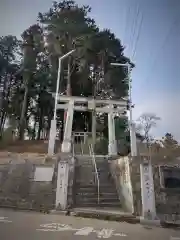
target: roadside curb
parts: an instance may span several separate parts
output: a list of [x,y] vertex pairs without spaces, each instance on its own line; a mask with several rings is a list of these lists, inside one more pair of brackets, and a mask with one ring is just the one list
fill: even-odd
[[140,223],[140,218],[129,214],[109,214],[100,212],[96,212],[78,211],[66,211],[56,210],[52,210],[51,209],[50,214],[54,214],[68,216],[78,217],[87,218],[100,219],[98,220],[112,221],[125,222],[133,224],[137,224]]
[[125,222],[133,224],[136,224],[140,223],[140,222],[139,218],[138,218],[134,216],[130,216],[120,215],[121,214],[117,215],[108,215],[96,213],[72,213],[72,216],[78,217],[91,218],[97,219],[101,220],[110,221]]
[[6,209],[14,211],[25,212],[36,212],[51,215],[71,216],[75,217],[90,218],[95,219],[108,221],[125,222],[132,224],[140,224],[143,226],[154,226],[158,227],[176,229],[180,229],[180,223],[170,222],[163,221],[159,219],[153,220],[146,219],[141,216],[136,216],[129,214],[125,213],[111,214],[102,213],[94,212],[88,212],[64,210],[59,210],[53,209],[46,212],[42,211],[44,210],[37,211],[37,209],[31,209],[19,208],[3,206],[4,207],[0,207],[0,209]]
[[178,224],[176,223],[163,221],[159,219],[153,220],[144,219],[143,217],[140,217],[140,224],[150,226],[155,226],[165,228],[180,228],[180,224],[178,222]]
[[61,215],[66,216],[71,214],[67,214],[70,212],[66,210],[62,211],[64,210],[50,210],[49,214],[52,215]]
[[149,220],[151,219],[146,219],[141,216],[136,216],[128,214],[108,214],[95,212],[77,211],[67,211],[55,210],[51,210],[49,214],[60,215],[65,216],[69,216],[86,218],[90,218],[102,220],[109,221],[126,222],[132,224],[140,224],[143,226],[153,226],[165,228],[180,228],[180,224],[166,222],[159,219]]
[[160,221],[161,225],[161,227],[166,228],[177,228],[175,229],[180,228],[180,223],[174,223],[162,221]]
[[160,228],[161,224],[161,221],[158,219],[155,220],[154,218],[154,220],[146,219],[142,217],[140,217],[140,224],[144,225],[153,226],[159,226]]

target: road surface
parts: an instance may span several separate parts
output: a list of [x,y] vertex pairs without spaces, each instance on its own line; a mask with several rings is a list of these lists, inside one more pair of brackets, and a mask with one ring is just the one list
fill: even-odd
[[16,239],[21,240],[76,240],[93,240],[98,239],[121,240],[161,240],[159,239],[168,240],[180,240],[180,230],[167,229],[158,227],[146,227],[139,224],[133,224],[114,222],[95,220],[97,219],[87,219],[57,215],[47,215],[39,213],[29,212],[22,212],[0,209],[0,239],[12,240]]

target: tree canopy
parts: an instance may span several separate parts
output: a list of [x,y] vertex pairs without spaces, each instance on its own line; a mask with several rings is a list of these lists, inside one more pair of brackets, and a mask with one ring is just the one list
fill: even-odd
[[[120,98],[128,95],[128,84],[123,81],[127,76],[126,70],[122,68],[115,68],[110,65],[110,62],[129,63],[134,66],[124,54],[124,48],[118,38],[108,29],[100,30],[93,19],[88,16],[91,10],[90,6],[80,6],[74,1],[65,1],[53,2],[52,7],[44,13],[39,13],[35,24],[24,30],[20,40],[13,36],[5,36],[0,38],[0,136],[1,138],[6,121],[11,125],[18,129],[20,139],[24,139],[24,134],[28,134],[31,139],[47,138],[53,113],[54,104],[50,92],[54,92],[56,84],[58,64],[58,58],[72,49],[76,49],[75,54],[63,61],[61,80],[59,92],[63,94],[82,96],[91,96],[93,93],[93,87],[96,86],[96,98]],[[75,117],[74,128],[80,126],[84,129],[84,124],[90,127],[90,121],[91,117],[89,113],[76,113]],[[57,116],[59,130],[61,128],[63,120],[63,111],[58,111]],[[105,119],[101,122],[104,130],[107,126]]]
[[164,147],[167,148],[171,149],[179,147],[178,145],[178,141],[176,140],[175,140],[174,136],[170,133],[166,133],[164,137],[162,138],[162,142]]

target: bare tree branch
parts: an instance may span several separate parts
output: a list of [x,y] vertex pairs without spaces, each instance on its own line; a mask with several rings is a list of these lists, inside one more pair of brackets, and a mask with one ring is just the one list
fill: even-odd
[[156,127],[157,123],[157,121],[161,120],[160,117],[157,117],[156,114],[150,113],[145,113],[141,115],[137,120],[138,124],[137,125],[137,129],[138,131],[143,133],[144,137],[144,139],[146,142],[147,146],[149,146],[152,140],[152,137],[150,136],[150,132],[153,127]]

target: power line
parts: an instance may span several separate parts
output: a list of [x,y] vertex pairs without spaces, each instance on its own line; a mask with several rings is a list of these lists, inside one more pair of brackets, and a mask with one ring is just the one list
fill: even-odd
[[[127,18],[125,24],[127,24],[129,19],[130,12],[132,12],[132,18],[130,24],[129,31],[130,29],[129,42],[128,46],[129,44],[130,53],[130,57],[134,58],[134,57],[136,53],[139,40],[142,26],[143,20],[143,14],[141,12],[139,3],[136,3],[138,4],[134,6],[135,11],[129,11],[133,8],[131,8],[131,4],[130,6],[129,4],[128,13],[126,16]],[[126,28],[125,29],[126,31]]]
[[127,7],[125,9],[125,15],[124,19],[125,19],[124,27],[124,31],[122,32],[124,32],[123,37],[123,46],[124,44],[126,39],[126,35],[127,31],[126,31],[128,24],[129,16],[131,7],[130,6],[132,5],[127,5]]
[[[128,40],[126,37],[127,35],[127,29],[129,30],[128,39],[129,37],[129,43],[126,41],[130,50],[129,54],[128,55],[133,58],[135,57],[139,40],[142,27],[143,19],[143,15],[140,9],[140,5],[138,2],[132,9],[132,4],[128,4],[127,0],[125,6],[125,12],[124,17],[125,21],[124,23],[123,40],[123,45],[126,46],[125,41],[126,40]],[[129,21],[131,13],[132,13],[132,17],[131,21]],[[129,24],[129,29],[128,27]]]
[[[127,44],[124,45],[128,45],[129,50],[131,45],[132,40],[133,42],[133,37],[136,27],[136,23],[138,18],[139,12],[139,6],[136,7],[137,11],[133,11],[134,9],[133,7],[132,9],[132,4],[128,4],[128,1],[126,0],[126,3],[123,3],[127,6],[126,8],[126,12],[124,28],[124,44],[125,42],[125,38]],[[130,17],[132,14],[132,20]],[[127,35],[127,39],[126,37]]]
[[[164,44],[165,45],[167,40],[168,40],[171,35],[172,37],[171,33],[174,29],[174,28],[176,25],[179,19],[179,15],[178,14],[176,19],[175,17],[175,19],[171,25],[167,34],[160,48],[159,47],[158,55],[157,53],[154,59],[150,70],[151,70],[150,73],[151,73],[154,68],[154,67],[156,64],[156,62],[161,52],[164,48]],[[146,83],[149,78],[150,74],[149,74],[148,74],[146,79]]]
[[[135,35],[138,22],[138,19],[140,11],[139,4],[137,6],[137,11],[135,12],[135,16],[133,20],[132,29],[131,34],[132,32],[129,45],[132,46],[133,46],[134,38]],[[131,51],[133,49],[131,46]]]
[[137,36],[134,47],[132,54],[132,59],[134,59],[136,53],[139,40],[142,27],[143,19],[143,14],[141,14],[141,17],[139,26],[137,34]]

